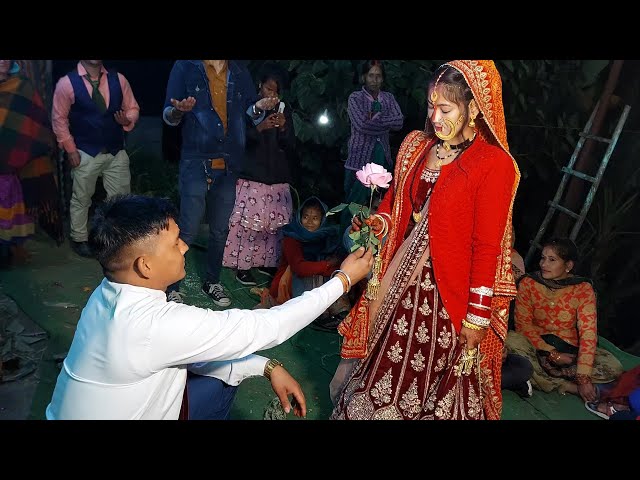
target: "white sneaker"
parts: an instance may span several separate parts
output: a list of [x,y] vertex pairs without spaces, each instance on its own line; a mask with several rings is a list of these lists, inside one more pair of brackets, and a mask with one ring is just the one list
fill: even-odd
[[184,303],[184,293],[175,290],[170,292],[167,296],[167,300],[168,302],[172,301],[176,303]]

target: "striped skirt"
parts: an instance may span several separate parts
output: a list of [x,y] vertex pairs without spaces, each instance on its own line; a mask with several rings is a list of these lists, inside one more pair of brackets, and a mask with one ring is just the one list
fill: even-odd
[[35,232],[35,226],[33,220],[26,212],[21,185],[19,180],[16,175],[10,174],[0,175],[0,244],[17,245],[23,242]]

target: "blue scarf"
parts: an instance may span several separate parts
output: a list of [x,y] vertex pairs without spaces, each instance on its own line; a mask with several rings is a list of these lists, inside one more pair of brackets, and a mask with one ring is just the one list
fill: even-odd
[[[284,236],[294,238],[302,243],[304,259],[308,261],[315,261],[322,260],[336,251],[339,246],[339,225],[328,225],[326,214],[328,208],[326,204],[316,197],[312,196],[305,200],[301,205],[293,219],[289,224],[285,225],[282,229]],[[321,205],[323,209],[323,217],[319,228],[315,231],[311,232],[304,227],[301,222],[302,212],[306,203],[313,199],[317,200]]]

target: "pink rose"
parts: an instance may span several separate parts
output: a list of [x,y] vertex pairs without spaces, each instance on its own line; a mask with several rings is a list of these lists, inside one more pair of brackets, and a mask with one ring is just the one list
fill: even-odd
[[392,174],[383,167],[374,163],[368,163],[356,172],[356,177],[364,186],[368,187],[389,188],[392,178]]

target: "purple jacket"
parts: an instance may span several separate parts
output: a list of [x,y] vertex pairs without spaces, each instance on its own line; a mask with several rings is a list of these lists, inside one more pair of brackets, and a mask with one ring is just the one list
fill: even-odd
[[348,98],[348,112],[351,123],[351,134],[348,144],[348,157],[345,164],[345,169],[358,170],[372,160],[372,154],[376,141],[380,141],[384,149],[386,160],[393,171],[393,161],[391,157],[389,142],[389,131],[402,129],[403,122],[403,115],[397,102],[391,92],[379,91],[378,99],[382,107],[381,112],[375,113],[371,118],[371,106],[374,98],[364,89],[354,92]]

